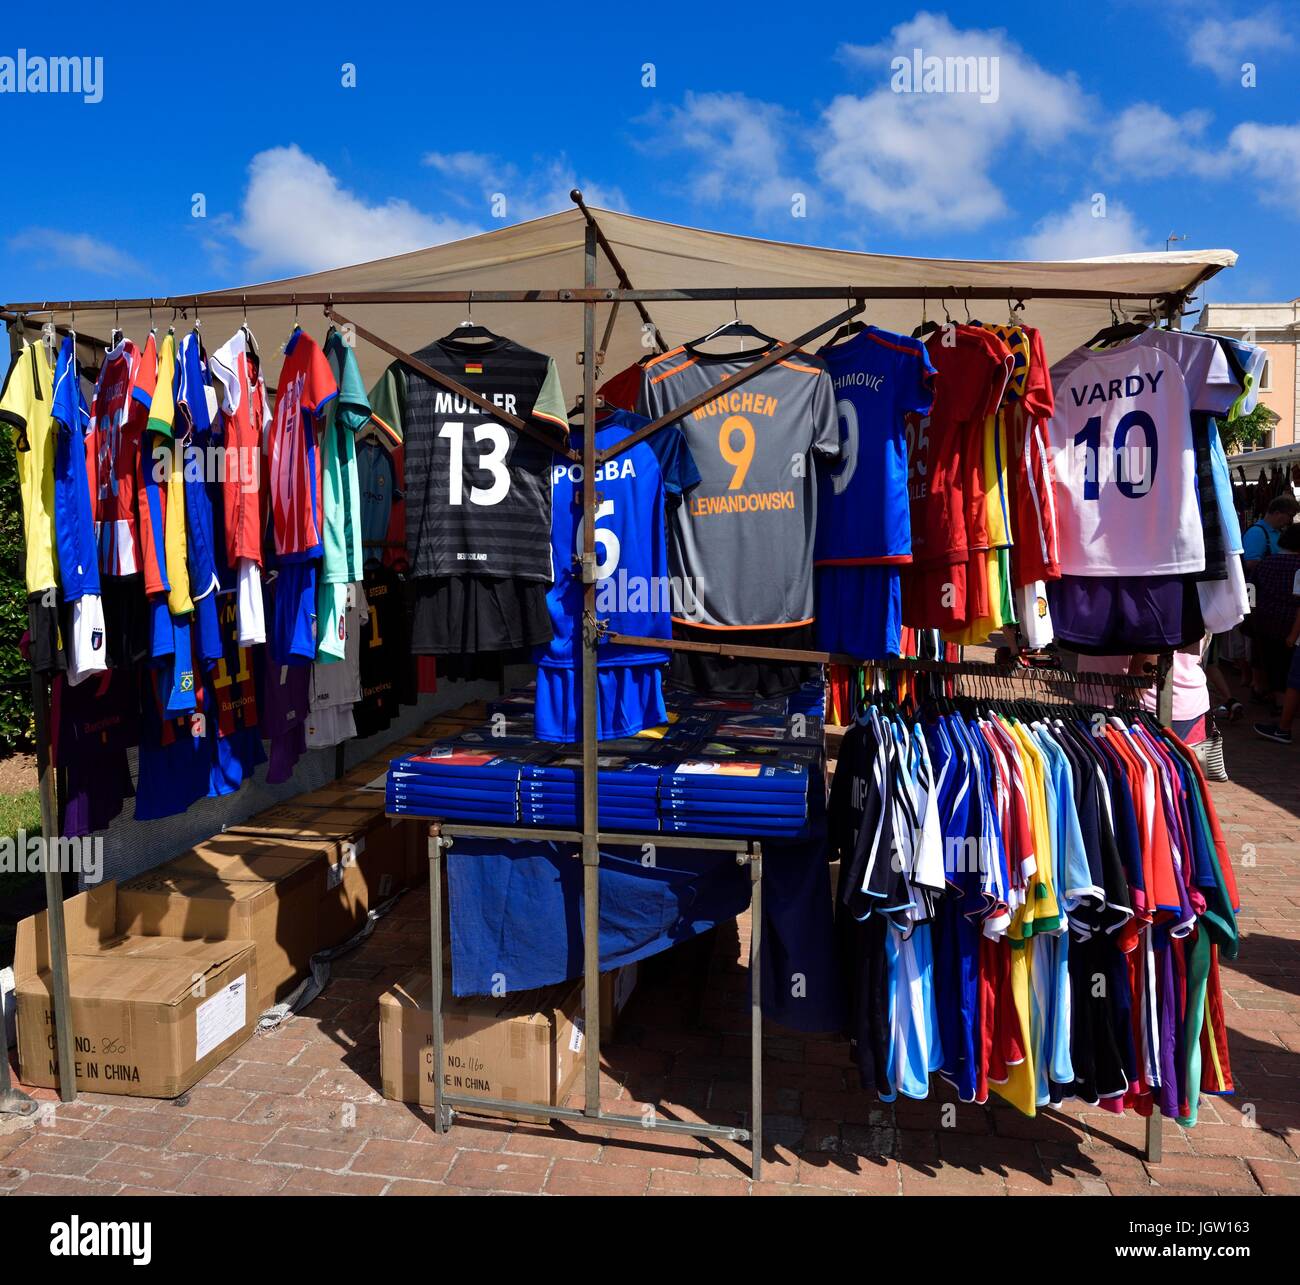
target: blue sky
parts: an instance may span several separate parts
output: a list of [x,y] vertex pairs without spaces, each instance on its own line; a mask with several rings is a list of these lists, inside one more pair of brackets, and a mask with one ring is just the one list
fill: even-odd
[[[1300,25],[1294,7],[1147,2],[1016,6],[1014,27],[993,26],[999,6],[788,5],[698,6],[602,6],[593,32],[553,5],[346,5],[172,6],[139,22],[120,6],[62,4],[57,24],[37,7],[5,12],[0,52],[103,57],[103,101],[88,105],[75,96],[0,93],[12,196],[0,214],[0,299],[142,295],[221,287],[371,258],[501,225],[490,198],[503,193],[509,223],[563,207],[575,182],[594,201],[642,215],[742,233],[879,251],[965,257],[1065,257],[1159,247],[1175,231],[1192,247],[1232,247],[1241,263],[1210,286],[1216,298],[1293,298],[1300,290],[1294,263],[1300,216]],[[891,92],[891,57],[922,52],[997,58],[998,97]],[[341,85],[343,63],[356,64],[356,88]],[[1257,84],[1243,88],[1241,64],[1254,64]],[[793,217],[793,194],[803,194],[807,216]],[[1092,217],[1096,193],[1105,196],[1105,219]],[[192,217],[199,192],[206,217]]]

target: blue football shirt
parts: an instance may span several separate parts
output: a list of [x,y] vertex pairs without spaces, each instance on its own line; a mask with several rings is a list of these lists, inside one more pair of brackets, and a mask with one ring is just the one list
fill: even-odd
[[818,523],[813,557],[816,565],[844,565],[909,562],[911,557],[911,534],[907,484],[907,444],[904,415],[909,412],[928,414],[933,400],[935,369],[922,341],[869,326],[847,340],[824,347],[818,355],[827,365],[835,392],[841,444],[839,460],[819,473]]
[[100,585],[96,538],[85,455],[85,439],[90,423],[90,415],[81,386],[80,370],[73,339],[68,335],[63,341],[57,361],[52,400],[52,415],[58,426],[55,459],[55,524],[57,551],[64,601],[74,602],[86,595],[100,595]]
[[[595,482],[600,501],[596,512],[595,545],[597,557],[597,617],[613,632],[653,638],[670,638],[672,595],[670,591],[666,508],[701,480],[681,430],[670,425],[599,467]],[[558,459],[552,469],[552,558],[555,580],[547,596],[555,637],[535,656],[541,666],[572,667],[577,663],[574,642],[580,631],[583,591],[577,560],[582,544],[582,464]],[[650,421],[633,413],[618,409],[597,422],[596,449],[607,450]],[[602,643],[599,650],[599,666],[661,664],[669,660],[665,651]],[[574,434],[574,446],[581,446],[580,434]]]

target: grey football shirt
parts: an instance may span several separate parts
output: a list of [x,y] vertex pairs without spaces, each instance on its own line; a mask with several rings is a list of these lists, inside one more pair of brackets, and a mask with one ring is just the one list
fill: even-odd
[[[673,584],[674,618],[684,623],[717,628],[761,628],[803,624],[813,620],[813,548],[816,525],[816,461],[838,456],[839,438],[832,381],[821,360],[798,351],[679,419],[702,480],[670,517],[670,568]],[[653,419],[665,414],[756,360],[762,353],[706,354],[679,347],[645,366],[639,410]]]

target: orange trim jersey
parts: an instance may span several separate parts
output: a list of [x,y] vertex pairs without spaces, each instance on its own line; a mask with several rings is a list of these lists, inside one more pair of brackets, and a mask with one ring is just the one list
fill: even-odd
[[[773,628],[806,624],[813,619],[813,548],[817,523],[817,470],[821,461],[837,459],[840,447],[833,385],[823,362],[800,352],[761,371],[745,382],[709,400],[677,421],[700,471],[701,483],[673,513],[668,531],[675,618],[681,623],[715,629]],[[683,346],[645,364],[639,412],[658,419],[754,362],[762,353],[705,354]]]

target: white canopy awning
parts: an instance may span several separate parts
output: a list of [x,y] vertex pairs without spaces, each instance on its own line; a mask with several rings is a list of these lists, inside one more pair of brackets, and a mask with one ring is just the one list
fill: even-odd
[[[605,210],[591,211],[635,289],[888,286],[927,292],[927,316],[942,321],[944,289],[983,286],[1029,297],[1020,317],[1043,330],[1050,360],[1061,356],[1111,320],[1108,299],[1034,298],[1041,291],[1097,291],[1138,297],[1125,305],[1129,312],[1146,310],[1146,299],[1185,291],[1237,260],[1232,250],[1178,251],[1059,262],[950,260],[871,254],[771,241],[674,225]],[[220,292],[247,296],[250,324],[263,347],[272,382],[279,368],[276,348],[287,338],[294,319],[293,307],[256,308],[258,295],[323,292],[335,294],[387,290],[552,290],[583,285],[585,214],[577,208],[477,236],[383,259]],[[478,304],[473,308],[475,320],[556,358],[569,396],[581,389],[577,355],[582,346],[583,310],[578,304]],[[419,348],[465,319],[464,304],[338,303],[339,311],[408,352]],[[782,339],[798,336],[842,309],[834,299],[745,301],[738,306],[741,318]],[[732,301],[647,303],[649,315],[670,345],[699,336],[733,315]],[[626,302],[620,308],[602,368],[604,376],[617,372],[648,350],[637,309]],[[919,299],[867,301],[866,319],[887,329],[909,333],[922,318]],[[212,345],[224,340],[242,320],[240,308],[199,309],[204,331]],[[366,380],[374,379],[391,359],[363,342],[356,348]],[[1009,309],[1003,300],[971,303],[969,316],[990,321],[1006,321]],[[133,338],[148,333],[148,312],[122,309],[119,324]],[[76,318],[86,332],[105,336],[113,323],[101,313],[82,312]],[[616,288],[621,284],[606,254],[599,254],[597,285]],[[319,307],[301,307],[301,321],[313,333],[325,331]],[[602,340],[611,304],[598,306],[597,344]],[[950,300],[948,310],[955,320],[966,320],[966,305]],[[155,323],[166,325],[171,312],[155,313]],[[71,318],[63,311],[54,320],[66,325]]]

